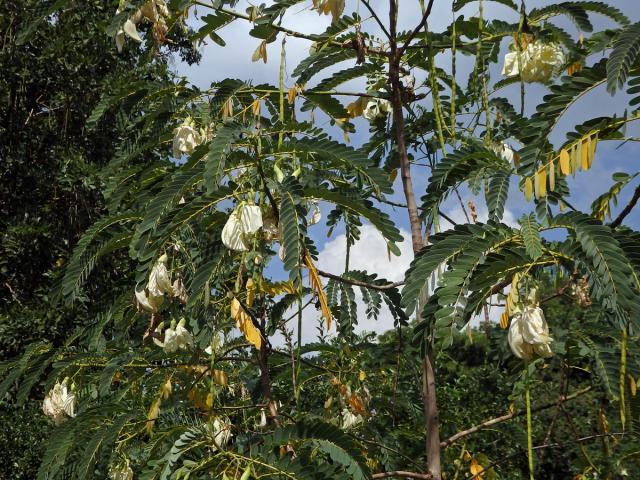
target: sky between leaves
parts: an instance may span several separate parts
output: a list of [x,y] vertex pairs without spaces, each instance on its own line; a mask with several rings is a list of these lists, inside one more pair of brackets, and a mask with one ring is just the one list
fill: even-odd
[[[208,88],[211,83],[226,78],[238,78],[256,84],[266,82],[277,85],[280,65],[281,38],[267,46],[268,63],[251,62],[251,56],[260,41],[249,36],[250,24],[238,21],[218,32],[228,45],[222,48],[211,41],[200,47],[204,57],[199,65],[175,64],[176,72],[200,88]],[[596,158],[590,171],[579,173],[574,180],[568,180],[573,195],[569,199],[576,208],[589,213],[592,200],[612,186],[611,175],[618,171],[633,173],[639,170],[634,161],[640,155],[640,145],[634,141],[625,143],[608,141],[599,143]],[[406,210],[385,208],[396,222],[406,240],[399,245],[402,255],[388,260],[385,243],[372,226],[364,225],[359,242],[351,249],[350,268],[365,270],[392,281],[402,280],[412,258],[408,219]],[[566,113],[550,138],[556,145],[564,141],[566,132],[585,120],[593,117],[624,112],[628,98],[622,93],[612,98],[602,86],[584,97]],[[338,274],[344,270],[345,254],[345,235],[337,229],[331,239],[326,237],[326,229],[319,225],[310,228],[310,232],[320,252],[318,268]],[[284,26],[306,33],[322,33],[330,24],[330,16],[320,16],[310,9],[310,0],[292,8],[283,21]],[[534,204],[526,202],[516,180],[512,179],[503,222],[514,226],[522,214],[532,211]],[[292,86],[295,80],[290,75],[299,62],[308,55],[309,41],[288,37],[286,43],[286,86]],[[441,31],[452,21],[451,0],[436,0],[429,23],[430,30]],[[398,30],[412,29],[420,17],[419,0],[404,0],[400,2]],[[367,320],[362,308],[357,331],[370,330],[381,332],[393,327],[393,321],[387,310],[383,311],[377,322]],[[517,14],[510,9],[494,2],[485,2],[484,18],[518,22]],[[381,32],[364,7],[356,0],[347,0],[344,14],[358,11],[364,20],[363,29],[382,38]],[[525,114],[531,115],[548,90],[544,85],[527,84]],[[635,23],[640,19],[640,2],[636,0],[603,0],[607,3],[620,9]],[[456,198],[449,198],[441,209],[458,223],[466,223],[465,216]],[[358,118],[355,122],[357,131],[350,136],[350,144],[356,148],[368,138],[368,121]],[[414,185],[418,198],[424,193],[430,172],[426,169],[413,167]],[[305,342],[314,340],[317,315],[313,310],[306,310],[303,337]],[[459,55],[456,59],[459,83],[468,77],[473,68],[473,58]],[[472,200],[477,207],[480,221],[487,221],[487,212],[483,200],[463,190],[462,194],[464,202]],[[501,45],[500,64],[491,67],[492,84],[501,79],[500,73],[502,58],[508,50],[509,39],[505,39]],[[316,114],[316,124],[325,128],[341,141],[343,133],[320,114]],[[619,197],[619,206],[613,209],[613,216],[629,201],[638,179],[631,185],[627,186]],[[519,85],[511,85],[499,93],[519,106]],[[353,64],[353,59],[326,70],[309,85]],[[381,12],[380,17],[386,24],[388,3],[384,0],[371,0],[372,7]],[[591,17],[595,32],[613,25],[606,17],[596,16]],[[339,88],[344,91],[364,91],[364,80],[347,82]],[[457,12],[467,18],[478,14],[478,5],[476,1]],[[578,37],[578,31],[570,21],[563,19],[552,22]],[[208,9],[199,7],[189,19],[195,29],[202,24],[197,15],[207,15]],[[640,228],[640,213],[631,212],[625,223],[636,229]],[[437,56],[438,65],[449,71],[451,59],[450,53]],[[527,9],[538,8],[555,2],[548,0],[527,0]],[[629,124],[627,136],[640,136],[640,125]],[[398,183],[394,201],[403,202],[402,189]],[[242,0],[235,9],[242,11],[250,4]],[[490,317],[497,319],[502,311],[495,308]],[[449,223],[442,219],[442,229],[452,228]],[[415,71],[418,85],[423,78]],[[324,219],[329,208],[323,208]],[[345,104],[352,101],[343,96]]]

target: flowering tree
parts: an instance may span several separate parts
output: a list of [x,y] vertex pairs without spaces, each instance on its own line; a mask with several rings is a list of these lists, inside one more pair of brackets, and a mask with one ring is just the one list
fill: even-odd
[[[49,369],[44,411],[59,423],[38,475],[42,479],[71,474],[83,479],[107,470],[112,478],[179,478],[443,478],[460,467],[441,451],[481,430],[517,418],[520,407],[527,420],[526,447],[530,479],[535,473],[532,427],[532,394],[549,364],[561,365],[562,382],[555,407],[585,392],[572,389],[577,366],[601,394],[597,433],[609,449],[604,462],[586,464],[581,474],[621,474],[635,458],[638,407],[635,392],[639,358],[635,341],[639,304],[640,234],[623,225],[640,196],[640,187],[613,220],[604,224],[620,191],[634,180],[633,172],[615,174],[610,190],[594,200],[592,211],[583,212],[571,206],[568,178],[591,168],[599,142],[627,140],[621,130],[637,117],[639,26],[605,2],[575,1],[530,10],[509,0],[496,2],[513,11],[514,23],[484,18],[489,0],[420,1],[410,7],[394,0],[375,8],[366,0],[350,5],[365,15],[346,11],[344,0],[282,0],[244,10],[234,0],[121,2],[108,30],[118,51],[141,45],[160,53],[171,29],[183,29],[197,8],[202,24],[193,41],[208,38],[224,46],[221,29],[233,22],[249,22],[257,47],[252,59],[267,61],[267,45],[281,40],[280,77],[277,86],[225,79],[203,91],[182,81],[163,89],[146,80],[115,86],[88,119],[97,128],[105,112],[118,109],[131,134],[104,171],[108,211],[79,241],[58,291],[61,302],[83,302],[94,271],[108,255],[129,255],[131,270],[120,272],[122,283],[88,307],[96,319],[59,346],[37,343],[5,369],[2,392],[19,380],[27,390]],[[481,423],[454,430],[439,423],[437,366],[458,332],[502,298],[501,335],[513,353],[513,408]],[[385,305],[396,320],[398,351],[409,347],[401,334],[410,323],[421,370],[412,377],[421,390],[422,413],[409,429],[421,437],[423,464],[408,471],[406,456],[385,442],[388,432],[374,429],[371,417],[392,415],[377,394],[401,375],[400,360],[366,368],[357,362],[359,349],[378,349],[353,331],[359,319],[376,317]],[[387,206],[406,208],[415,258],[401,283],[391,283],[374,272],[350,270],[348,257],[343,273],[319,271],[312,229],[344,227],[348,253],[366,221],[385,239],[391,262],[403,237]],[[613,96],[629,85],[631,112],[586,120],[557,145],[548,139],[565,112],[586,93],[604,84]],[[443,203],[462,190],[483,195],[490,219],[480,224],[471,203],[466,224],[457,224],[442,211]],[[565,332],[545,322],[544,303],[560,295],[591,313]],[[311,34],[285,27],[288,12],[302,7],[328,15],[325,33]],[[309,40],[309,56],[294,69],[292,82],[285,77],[286,38]],[[456,15],[469,3],[479,12],[470,18],[459,16],[441,33],[428,28],[435,8]],[[517,188],[510,201],[532,205],[516,226],[501,223],[512,183]],[[495,468],[461,447],[473,478],[492,478]],[[358,149],[347,144],[359,116],[369,121],[369,139]],[[397,30],[403,8],[415,8],[421,13],[407,32]],[[313,123],[313,115],[328,119],[346,138],[341,142]],[[418,200],[412,171],[426,169],[430,179]],[[473,59],[470,80],[461,79],[455,68],[463,55]],[[616,27],[593,33],[592,14],[608,17]],[[341,83],[365,78],[366,91],[340,92]],[[526,93],[535,81],[551,91],[541,100]],[[519,103],[499,96],[501,89],[519,85]],[[553,23],[557,17],[568,17],[578,30],[570,33]],[[318,329],[318,342],[304,345],[302,332]],[[525,100],[538,104],[532,116],[526,116]],[[356,288],[362,295],[365,311],[358,311]],[[510,39],[509,51],[499,55],[503,39]],[[551,278],[556,291],[541,295]],[[497,63],[503,72],[497,79],[490,75]],[[315,308],[319,323],[305,313]],[[392,197],[398,190],[405,199],[399,203]],[[320,206],[331,209],[323,222]]]

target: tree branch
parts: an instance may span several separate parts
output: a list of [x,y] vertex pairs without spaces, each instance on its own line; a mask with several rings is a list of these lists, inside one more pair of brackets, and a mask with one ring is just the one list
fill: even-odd
[[425,25],[429,16],[430,16],[434,1],[435,0],[429,0],[428,5],[422,17],[420,22],[413,31],[412,31],[402,47],[397,50],[400,56],[403,54],[411,42]]
[[375,20],[378,24],[388,39],[392,38],[389,32],[386,27],[376,13],[372,8],[369,3],[368,0],[361,0],[361,1],[365,6]]
[[434,477],[430,474],[418,473],[413,472],[401,471],[391,471],[389,472],[385,472],[373,474],[371,478],[376,479],[394,477],[401,477],[414,479],[425,480],[430,480]]
[[[478,431],[489,427],[512,419],[523,415],[527,412],[521,411],[503,415],[486,421],[470,428],[456,433],[444,441],[440,444],[442,448],[446,448],[461,438],[465,437]],[[562,396],[556,401],[533,408],[532,411],[535,412],[557,406],[559,402],[562,403],[576,398],[586,393],[591,390],[591,386],[577,391],[572,394],[566,396]]]
[[636,189],[632,198],[625,208],[622,210],[615,220],[611,222],[609,226],[613,229],[617,228],[621,224],[624,219],[631,211],[635,206],[640,198],[640,184]]
[[399,286],[404,285],[404,281],[395,282],[384,284],[379,285],[348,278],[319,270],[318,269],[318,274],[321,276],[351,285],[356,286],[362,287],[374,290],[383,291],[398,287]]

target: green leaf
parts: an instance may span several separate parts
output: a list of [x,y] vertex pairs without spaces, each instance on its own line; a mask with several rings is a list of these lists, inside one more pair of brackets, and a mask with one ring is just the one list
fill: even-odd
[[224,171],[226,163],[226,157],[230,154],[232,146],[244,128],[241,124],[234,122],[226,123],[226,124],[216,132],[216,137],[211,141],[204,173],[204,179],[209,193],[217,190],[224,175]]
[[607,89],[611,94],[615,93],[617,89],[622,87],[626,81],[630,68],[637,62],[640,51],[640,22],[628,26],[621,31],[616,39],[611,54],[607,63]]
[[304,251],[303,247],[304,243],[305,231],[301,216],[298,207],[302,193],[302,189],[295,179],[289,178],[283,186],[282,197],[279,212],[280,213],[279,220],[282,230],[282,237],[281,242],[284,249],[284,269],[289,272],[291,279],[295,281],[299,279]]
[[527,254],[534,260],[538,258],[542,255],[542,243],[539,231],[540,226],[537,222],[533,213],[527,215],[523,215],[519,221],[521,227],[521,231]]

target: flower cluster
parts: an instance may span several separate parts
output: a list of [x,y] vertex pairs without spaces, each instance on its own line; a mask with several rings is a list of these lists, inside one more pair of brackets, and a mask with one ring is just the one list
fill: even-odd
[[[143,42],[137,30],[137,25],[143,20],[153,24],[152,32],[155,40],[159,43],[163,42],[168,29],[165,19],[170,16],[165,0],[149,0],[129,17],[118,31],[115,38],[117,48],[118,52],[122,52],[125,40],[125,35],[137,42]],[[118,8],[117,13],[121,12],[122,8]]]
[[516,311],[512,319],[508,335],[508,342],[513,353],[519,358],[526,360],[532,360],[536,358],[547,358],[552,356],[550,345],[553,340],[549,335],[549,329],[542,310],[538,305],[533,306],[527,306]]
[[520,74],[523,81],[528,82],[548,82],[554,74],[559,71],[566,61],[564,52],[556,43],[545,43],[539,40],[528,44],[526,48],[520,53],[520,66],[518,60],[518,52],[511,52],[505,55],[504,63],[502,74],[508,77],[515,76]]
[[51,417],[56,424],[60,424],[65,418],[65,414],[71,417],[75,417],[75,410],[76,396],[70,392],[67,384],[68,380],[65,378],[61,383],[57,381],[53,388],[47,393],[43,402],[43,411],[45,415]]
[[173,141],[173,157],[180,158],[184,154],[190,155],[198,145],[200,145],[205,139],[207,135],[204,131],[200,132],[195,129],[195,124],[191,117],[187,117],[184,121],[183,124],[175,128],[173,132],[174,136]]
[[263,225],[262,213],[259,206],[240,203],[234,210],[229,217],[222,231],[222,242],[229,249],[237,251],[248,251],[250,248],[250,235],[255,234]]
[[154,335],[153,341],[156,345],[164,349],[165,353],[173,353],[180,349],[185,349],[193,344],[193,338],[190,332],[185,328],[186,321],[183,317],[179,322],[172,320],[170,325],[165,331],[163,322],[156,328],[155,332],[159,338],[164,330],[164,337],[162,341]]

